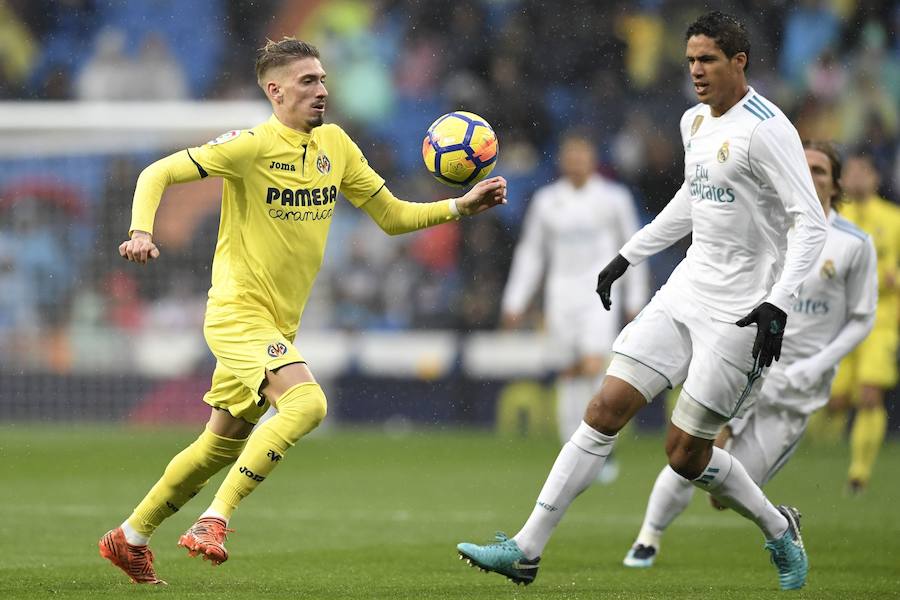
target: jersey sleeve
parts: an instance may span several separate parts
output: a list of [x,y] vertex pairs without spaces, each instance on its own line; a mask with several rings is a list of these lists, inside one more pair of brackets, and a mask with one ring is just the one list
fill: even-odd
[[867,238],[865,243],[859,250],[850,266],[845,287],[847,294],[847,315],[843,325],[832,340],[815,354],[805,359],[809,366],[822,373],[834,369],[841,359],[849,353],[868,336],[874,325],[878,294],[877,263],[876,252],[871,239]]
[[[622,279],[626,286],[625,301],[626,313],[637,314],[647,302],[650,272],[646,262],[643,262],[627,270]],[[636,234],[640,228],[640,221],[638,217],[637,208],[632,194],[623,187],[617,203],[619,231],[622,239],[627,240]]]
[[360,148],[345,132],[341,131],[344,142],[344,149],[346,161],[346,165],[341,182],[340,190],[347,199],[358,209],[377,193],[385,185],[385,181],[368,163]]
[[202,146],[186,149],[154,162],[142,171],[137,181],[132,208],[132,217],[129,234],[135,231],[145,231],[152,234],[156,213],[165,189],[172,184],[193,181],[209,176],[215,176],[237,178],[242,177],[257,154],[258,141],[252,132],[235,130],[222,135]]
[[433,202],[409,202],[396,198],[383,183],[375,193],[362,204],[361,209],[368,214],[382,230],[390,235],[396,235],[410,232],[452,221],[458,218],[451,213],[449,200],[444,200]]
[[144,169],[139,176],[136,185],[133,199],[131,224],[129,230],[129,236],[135,231],[142,231],[152,234],[156,213],[165,189],[171,184],[188,182],[197,180],[202,177],[185,149],[156,161]]
[[812,269],[825,243],[827,228],[823,210],[817,197],[803,148],[797,132],[785,118],[772,118],[761,122],[752,135],[749,146],[750,167],[755,176],[774,190],[787,212],[793,220],[794,232],[789,241],[782,273],[765,300],[786,312],[790,311],[791,304],[808,272]]
[[542,205],[540,192],[533,200],[526,214],[521,236],[516,246],[509,276],[504,291],[500,308],[504,314],[522,314],[538,287],[543,273],[547,241],[543,225],[545,221],[539,215]]
[[875,248],[871,238],[866,238],[865,244],[860,248],[855,260],[848,274],[846,285],[847,293],[847,314],[854,317],[862,317],[875,314],[878,300],[878,284],[877,257]]
[[242,179],[251,166],[258,153],[260,136],[256,135],[252,130],[234,130],[221,135],[201,146],[187,149],[187,154],[194,163],[200,177],[212,176],[233,179]]
[[690,233],[692,229],[691,208],[687,184],[686,180],[671,200],[655,219],[632,236],[630,240],[623,245],[619,253],[632,265],[637,265],[647,258],[668,247]]

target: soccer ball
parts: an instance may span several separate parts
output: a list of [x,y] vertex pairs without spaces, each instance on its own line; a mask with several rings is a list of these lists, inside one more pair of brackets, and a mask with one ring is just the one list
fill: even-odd
[[423,157],[426,167],[433,176],[445,184],[456,186],[466,186],[474,184],[488,176],[495,166],[498,154],[498,141],[493,129],[483,118],[470,112],[456,111],[441,116],[431,124],[423,141]]

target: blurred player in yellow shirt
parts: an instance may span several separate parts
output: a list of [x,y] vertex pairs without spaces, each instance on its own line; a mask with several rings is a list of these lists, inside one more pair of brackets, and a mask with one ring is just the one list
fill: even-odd
[[832,389],[832,396],[828,413],[832,421],[830,428],[842,432],[846,422],[846,414],[851,404],[856,405],[856,414],[851,432],[851,462],[848,475],[848,488],[853,494],[862,491],[867,485],[887,428],[887,415],[884,405],[884,394],[897,384],[898,312],[900,305],[898,293],[898,268],[900,264],[900,208],[878,195],[880,178],[871,156],[864,153],[857,153],[846,160],[842,180],[846,201],[840,208],[841,215],[858,226],[872,237],[876,249],[878,264],[879,295],[874,328],[868,337],[840,363],[839,370]]
[[[289,37],[259,50],[256,63],[257,80],[273,107],[271,119],[247,131],[230,131],[200,147],[187,149],[157,161],[143,171],[136,185],[130,236],[118,249],[125,259],[143,264],[160,256],[152,238],[155,213],[166,186],[211,176],[224,178],[222,211],[204,328],[205,339],[218,361],[205,400],[212,408],[210,420],[200,437],[170,461],[163,475],[124,523],[101,537],[99,551],[137,583],[163,583],[156,574],[147,541],[163,520],[176,512],[219,471],[234,462],[209,508],[177,542],[192,556],[201,555],[216,565],[228,559],[224,543],[228,521],[239,502],[268,477],[290,447],[319,424],[326,414],[326,397],[293,342],[305,304],[321,264],[339,191],[390,235],[409,232],[481,212],[506,201],[506,182],[501,176],[482,181],[461,197],[430,203],[411,203],[396,199],[341,127],[323,123],[328,94],[317,48]],[[255,424],[271,405],[278,413],[254,430]]]

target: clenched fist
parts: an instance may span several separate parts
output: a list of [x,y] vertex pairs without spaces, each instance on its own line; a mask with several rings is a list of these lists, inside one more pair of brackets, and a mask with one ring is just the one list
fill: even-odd
[[146,232],[136,230],[132,234],[131,239],[120,244],[119,249],[120,255],[127,260],[141,264],[147,264],[150,260],[158,258],[160,254],[159,250],[152,240],[152,236]]

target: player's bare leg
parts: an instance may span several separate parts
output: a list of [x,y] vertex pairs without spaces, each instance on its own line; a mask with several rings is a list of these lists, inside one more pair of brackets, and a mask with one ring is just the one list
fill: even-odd
[[626,382],[608,374],[599,391],[590,402],[582,423],[561,450],[539,495],[533,512],[517,535],[510,539],[499,533],[497,543],[482,546],[464,542],[456,546],[461,557],[474,566],[499,573],[517,583],[527,584],[534,580],[541,554],[553,531],[574,499],[592,483],[603,466],[615,442],[618,432],[646,402],[644,395]]
[[246,446],[220,487],[212,504],[180,538],[178,545],[186,548],[191,556],[201,556],[216,566],[229,558],[224,544],[228,530],[228,522],[238,503],[264,481],[284,456],[287,449],[321,422],[326,412],[325,397],[305,363],[294,363],[283,366],[276,371],[268,371],[261,392],[278,413],[255,430],[250,436]]

